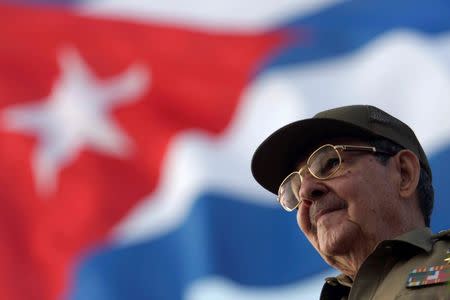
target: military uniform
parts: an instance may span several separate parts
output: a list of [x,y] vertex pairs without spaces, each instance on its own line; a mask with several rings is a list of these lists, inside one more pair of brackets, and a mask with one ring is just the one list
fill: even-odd
[[450,300],[450,229],[433,236],[429,228],[424,227],[404,234],[395,239],[381,242],[361,266],[354,280],[344,275],[327,278],[321,294],[320,300],[363,300],[367,299],[374,300],[407,300],[420,299],[430,300],[441,299]]

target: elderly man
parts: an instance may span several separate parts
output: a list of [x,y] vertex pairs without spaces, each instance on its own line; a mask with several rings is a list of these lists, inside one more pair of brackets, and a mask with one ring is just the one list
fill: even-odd
[[252,172],[255,178],[264,188],[278,195],[278,201],[286,211],[297,210],[297,219],[299,226],[311,243],[327,263],[343,273],[339,276],[326,279],[320,299],[450,299],[450,233],[446,231],[433,236],[429,228],[434,194],[431,182],[432,175],[427,158],[413,131],[404,123],[374,106],[354,105],[329,110],[319,113],[312,118],[294,122],[278,130],[266,139],[255,152],[252,162]]

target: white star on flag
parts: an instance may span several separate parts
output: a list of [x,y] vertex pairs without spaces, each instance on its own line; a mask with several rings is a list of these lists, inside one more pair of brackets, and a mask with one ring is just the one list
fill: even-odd
[[134,101],[147,90],[150,80],[150,75],[144,67],[136,65],[130,67],[118,76],[104,80],[99,80],[75,50],[67,49],[61,52],[60,61],[61,75],[55,82],[49,95],[46,99],[37,101],[31,104],[18,105],[7,109],[4,116],[7,128],[12,131],[35,135],[38,142],[32,158],[36,187],[41,194],[47,195],[53,191],[57,183],[58,174],[61,169],[73,162],[80,150],[88,148],[104,154],[120,157],[128,155],[132,149],[132,143],[125,133],[110,116],[110,112],[116,107]]

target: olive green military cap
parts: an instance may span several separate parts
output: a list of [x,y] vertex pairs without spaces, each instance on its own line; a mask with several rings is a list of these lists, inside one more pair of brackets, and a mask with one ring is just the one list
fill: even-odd
[[376,107],[368,105],[352,105],[332,109],[317,113],[314,117],[291,123],[277,130],[261,143],[253,155],[251,166],[252,173],[257,182],[272,193],[276,194],[283,179],[295,169],[299,161],[305,159],[307,155],[324,141],[331,138],[348,137],[360,138],[368,141],[375,138],[385,138],[415,153],[419,160],[423,169],[428,173],[431,179],[432,173],[425,153],[413,130],[406,124],[382,110]]

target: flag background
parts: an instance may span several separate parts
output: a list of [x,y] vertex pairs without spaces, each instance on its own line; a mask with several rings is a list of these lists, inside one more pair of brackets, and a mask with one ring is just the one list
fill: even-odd
[[198,1],[104,1],[24,1],[0,5],[0,162],[3,171],[0,177],[1,194],[0,299],[238,299],[318,299],[324,276],[335,273],[326,266],[298,230],[294,215],[283,212],[275,203],[275,197],[256,185],[250,174],[250,160],[255,147],[272,131],[291,121],[311,116],[318,111],[336,106],[361,103],[376,105],[403,120],[414,129],[430,159],[437,198],[431,226],[434,231],[446,229],[449,194],[447,168],[450,164],[450,128],[448,99],[450,95],[450,9],[446,1],[380,1],[376,2],[318,1]]

